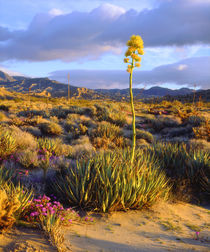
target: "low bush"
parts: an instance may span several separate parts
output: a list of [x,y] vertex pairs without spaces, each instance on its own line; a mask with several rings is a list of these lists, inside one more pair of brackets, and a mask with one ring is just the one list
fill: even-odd
[[96,117],[98,121],[107,121],[109,118],[110,113],[109,110],[105,105],[103,106],[96,104],[94,105],[96,109]]
[[187,120],[187,123],[189,123],[193,125],[194,126],[200,126],[201,124],[206,122],[206,120],[204,116],[192,115],[193,116],[189,116]]
[[199,127],[194,127],[193,130],[194,135],[196,139],[203,139],[209,141],[210,141],[210,125],[208,121],[207,121]]
[[0,189],[0,231],[4,231],[12,227],[13,224],[19,219],[21,214],[26,207],[30,205],[30,201],[32,198],[32,191],[29,191],[20,185],[16,187],[11,183],[6,183]]
[[[154,139],[153,135],[149,132],[144,130],[136,129],[136,139],[143,139],[150,143],[151,143],[155,140]],[[131,130],[124,130],[124,136],[130,139],[132,139],[133,134]]]
[[14,214],[19,207],[20,207],[20,203],[16,197],[11,198],[4,189],[0,189],[0,231],[4,231],[9,228],[12,227],[16,220],[14,216]]
[[25,149],[27,150],[23,150],[22,152],[18,152],[16,155],[17,161],[24,167],[28,169],[31,168],[37,167],[39,163],[39,161],[38,157],[37,152],[33,150],[33,151],[29,149]]
[[4,105],[0,105],[0,110],[2,110],[6,112],[9,112],[9,106]]
[[66,156],[70,155],[72,151],[72,147],[69,145],[63,144],[62,140],[59,138],[53,138],[55,139],[49,138],[38,138],[37,142],[38,144],[39,151],[44,152],[42,151],[47,151],[52,155],[59,156],[63,155]]
[[112,141],[117,137],[121,136],[122,135],[122,131],[121,128],[108,122],[102,121],[104,122],[102,122],[98,124],[96,129],[93,129],[91,133],[91,137],[97,137],[108,138]]
[[118,126],[122,127],[127,123],[125,114],[121,112],[119,114],[119,110],[118,112],[112,113],[114,112],[110,113],[108,121],[109,121],[114,124]]
[[41,131],[44,135],[57,136],[61,135],[63,131],[62,127],[58,124],[53,122],[48,122],[50,123],[43,123],[39,125],[39,127]]

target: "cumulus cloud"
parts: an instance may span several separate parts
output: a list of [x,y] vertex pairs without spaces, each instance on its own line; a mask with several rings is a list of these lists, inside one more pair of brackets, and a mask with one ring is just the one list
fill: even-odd
[[4,43],[0,43],[0,61],[12,59],[34,61],[45,61],[57,59],[68,62],[80,59],[95,59],[103,54],[107,52],[120,53],[123,46],[128,39],[133,34],[141,34],[147,47],[168,46],[175,45],[179,46],[196,44],[201,43],[206,44],[210,44],[210,2],[206,1],[174,0],[169,1],[161,1],[157,8],[142,11],[130,10],[126,11],[122,8],[111,4],[104,4],[96,8],[89,12],[73,12],[68,14],[64,14],[58,9],[51,10],[50,12],[36,15],[26,30],[10,32],[5,28],[0,28],[0,40],[4,40]]
[[[173,64],[163,65],[155,68],[149,71],[136,70],[133,77],[134,87],[138,87],[138,85],[159,85],[167,83],[171,83],[179,85],[187,85],[192,88],[194,85],[199,86],[205,89],[210,88],[210,57],[197,57],[195,58],[190,58],[177,62]],[[65,83],[67,79],[67,74],[70,73],[71,84],[76,86],[85,87],[96,89],[101,88],[118,88],[122,89],[124,88],[128,88],[128,78],[129,76],[127,72],[122,70],[65,70],[61,71],[55,71],[49,74],[50,79],[51,78]]]

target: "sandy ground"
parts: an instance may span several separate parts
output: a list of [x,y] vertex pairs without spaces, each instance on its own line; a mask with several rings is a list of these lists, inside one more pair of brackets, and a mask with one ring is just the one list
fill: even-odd
[[[180,204],[173,205],[165,203],[157,204],[152,210],[142,211],[117,212],[110,215],[99,216],[95,218],[95,223],[91,224],[76,224],[69,228],[65,236],[65,240],[70,242],[72,251],[75,252],[94,252],[98,251],[103,252],[107,251],[111,252],[142,251],[140,252],[152,251],[156,252],[165,251],[210,251],[210,210],[193,205],[180,203]],[[195,240],[196,236],[195,230],[200,229],[199,240]]]
[[[160,203],[149,210],[139,211],[115,212],[111,214],[95,215],[93,223],[87,222],[73,224],[69,227],[64,229],[65,233],[65,243],[67,251],[80,252],[127,252],[137,251],[142,252],[181,251],[210,251],[210,209],[204,208],[189,204],[181,203],[176,204]],[[24,228],[15,228],[5,235],[0,235],[0,251],[8,252],[11,251],[22,252],[26,251],[28,252],[55,251],[50,244],[39,230]],[[201,229],[198,240],[196,240],[196,230]]]
[[56,252],[57,250],[52,247],[48,241],[43,235],[43,233],[36,229],[26,228],[21,228],[13,228],[12,230],[5,234],[0,234],[0,252],[43,252],[47,251],[52,252]]

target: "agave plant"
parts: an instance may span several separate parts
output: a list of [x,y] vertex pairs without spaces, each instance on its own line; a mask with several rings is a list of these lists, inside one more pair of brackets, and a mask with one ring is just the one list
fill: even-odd
[[[156,143],[153,147],[151,151],[158,159],[161,167],[166,173],[170,180],[173,184],[173,190],[177,195],[177,191],[181,190],[183,194],[190,191],[196,193],[201,192],[210,193],[210,182],[209,184],[210,177],[210,173],[209,169],[210,165],[209,153],[201,150],[192,150],[187,148],[186,144]],[[185,190],[182,188],[180,188],[180,184],[185,184]]]
[[152,204],[161,197],[166,199],[170,189],[165,175],[163,171],[160,171],[154,156],[145,154],[142,150],[136,153],[136,154],[133,164],[130,163],[130,150],[100,154],[89,160],[81,162],[77,162],[77,168],[67,167],[65,172],[60,174],[50,188],[54,188],[59,196],[64,199],[68,203],[94,209],[100,211],[106,212],[108,211],[132,209],[140,209],[145,206],[148,206]]

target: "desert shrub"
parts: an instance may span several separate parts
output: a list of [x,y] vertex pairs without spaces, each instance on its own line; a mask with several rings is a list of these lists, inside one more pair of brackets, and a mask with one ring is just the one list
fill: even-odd
[[37,142],[38,144],[39,149],[44,150],[46,150],[52,154],[54,154],[58,152],[59,151],[59,147],[62,143],[61,139],[57,138],[53,139],[49,138],[38,138]]
[[70,125],[73,124],[79,125],[81,123],[88,127],[92,126],[93,123],[92,122],[91,118],[83,115],[73,114],[68,114],[66,118],[66,122],[67,124],[69,123]]
[[189,125],[184,126],[186,127],[169,128],[168,127],[163,129],[159,132],[163,135],[167,135],[169,137],[174,137],[185,136],[189,136],[189,135],[191,136],[193,131],[192,127]]
[[37,167],[39,163],[37,152],[33,150],[27,149],[25,150],[21,151],[23,152],[18,152],[16,155],[17,159],[20,164],[26,168],[30,168]]
[[67,119],[65,118],[69,115],[67,114],[81,114],[79,115],[85,114],[85,108],[82,108],[77,106],[73,106],[66,108],[62,108],[64,107],[60,106],[56,108],[53,108],[50,113],[51,116],[55,116],[60,119],[62,118],[63,119]]
[[210,125],[208,121],[206,121],[205,124],[201,125],[203,126],[198,127],[194,127],[193,130],[194,135],[196,139],[203,139],[209,141],[210,141]]
[[37,143],[35,139],[30,133],[23,131],[17,127],[13,126],[10,126],[9,129],[12,135],[16,141],[17,145],[17,149],[22,150],[29,149],[33,150],[37,148]]
[[42,133],[45,135],[57,136],[62,134],[63,130],[61,126],[59,124],[52,122],[48,122],[50,123],[43,123],[39,125],[39,127]]
[[[116,147],[115,141],[114,143],[110,138],[98,137],[94,137],[92,140],[93,146],[97,149],[98,149],[102,148],[106,150],[109,149],[115,149]],[[117,139],[116,137],[115,140]]]
[[2,110],[6,112],[9,112],[9,106],[4,105],[0,105],[0,110]]
[[15,178],[16,176],[17,175],[13,169],[8,169],[3,165],[1,165],[0,168],[0,188],[6,183],[7,183],[13,180],[14,176]]
[[119,127],[108,122],[105,122],[105,121],[98,124],[96,129],[93,129],[91,133],[91,137],[97,137],[110,138],[108,139],[113,140],[117,137],[122,135],[122,131]]
[[154,139],[153,135],[149,132],[144,130],[137,129],[136,132],[136,139],[143,139],[149,142],[150,143],[152,143]]
[[42,135],[40,129],[37,127],[29,126],[26,128],[24,129],[32,135],[36,137],[41,137]]
[[127,123],[125,114],[121,112],[115,112],[117,113],[111,112],[113,113],[110,113],[108,121],[109,121],[114,124],[118,126],[122,127]]
[[72,150],[71,157],[75,159],[79,159],[83,157],[88,157],[92,156],[95,152],[95,149],[91,143],[88,136],[80,136],[80,138],[72,141]]
[[180,118],[171,116],[159,116],[153,119],[150,119],[149,122],[154,129],[159,132],[160,131],[164,128],[167,127],[176,127],[180,125],[181,125],[182,122]]
[[5,120],[6,118],[5,114],[1,112],[0,113],[0,122]]
[[50,121],[57,123],[59,123],[59,119],[55,116],[50,116],[49,120],[50,118]]
[[29,191],[23,187],[19,185],[15,187],[12,183],[7,183],[2,187],[0,189],[0,231],[4,231],[12,226],[19,218],[24,208],[28,206],[30,203],[31,198],[32,200],[32,191]]
[[17,142],[15,138],[8,129],[3,128],[0,128],[1,129],[0,136],[0,157],[1,159],[5,159],[9,156],[13,154],[14,154],[17,149]]
[[187,120],[187,122],[193,125],[194,126],[200,126],[201,124],[206,122],[206,120],[204,116],[192,115],[193,116],[189,116]]
[[56,181],[51,182],[52,190],[56,191],[57,195],[64,199],[66,203],[94,209],[103,212],[126,209],[140,209],[143,207],[152,205],[155,201],[161,197],[165,198],[168,196],[169,188],[167,185],[167,180],[163,172],[160,171],[157,164],[152,156],[139,151],[136,154],[134,163],[131,166],[130,159],[130,149],[129,151],[121,152],[106,153],[98,155],[88,160],[77,162],[76,167],[66,167],[66,169],[57,175]]
[[45,111],[43,110],[23,110],[25,111],[20,111],[17,115],[18,117],[22,116],[24,117],[28,117],[33,118],[31,117],[38,116],[47,117],[47,115]]
[[79,128],[80,132],[81,135],[85,135],[87,133],[88,129],[85,125],[81,124],[79,124]]
[[24,120],[24,118],[14,117],[13,119],[12,117],[10,124],[14,126],[21,127],[19,126],[24,126],[26,124]]
[[202,150],[210,152],[210,142],[207,141],[203,139],[190,139],[188,143],[189,148],[193,150]]
[[[136,129],[136,139],[143,139],[150,143],[151,143],[155,140],[154,139],[153,135],[149,132],[144,130]],[[130,139],[132,139],[132,131],[128,130],[124,130],[124,136]]]
[[39,150],[43,152],[44,151],[46,150],[47,151],[52,155],[58,156],[62,155],[67,156],[71,154],[72,152],[72,147],[69,145],[63,144],[61,139],[57,138],[53,139],[49,138],[38,138],[38,140],[37,141]]
[[65,119],[68,113],[69,112],[65,109],[64,109],[60,106],[56,108],[54,108],[50,111],[50,115],[53,116],[55,116],[60,119],[63,118],[61,119]]
[[176,196],[177,197],[184,200],[189,200],[196,197],[201,193],[208,194],[210,193],[209,181],[210,177],[209,169],[210,165],[209,153],[198,150],[191,150],[186,148],[188,147],[184,144],[158,143],[153,145],[152,152],[159,160],[161,167],[166,173],[170,180],[173,185],[173,191]]
[[9,228],[15,223],[16,219],[15,220],[14,214],[16,211],[20,206],[20,204],[16,196],[15,195],[11,198],[4,189],[0,189],[0,231],[4,231]]
[[94,105],[96,109],[96,117],[98,121],[107,121],[109,118],[109,114],[110,114],[109,110],[105,105],[103,106],[96,104]]
[[84,108],[84,115],[89,115],[87,116],[94,117],[92,116],[96,115],[96,107],[92,106],[93,107]]
[[118,126],[115,125],[108,122],[100,122],[97,126],[97,128],[92,129],[90,133],[90,137],[94,147],[99,148],[105,148],[103,149],[111,148],[115,148],[116,146],[121,147],[122,141],[122,129]]

